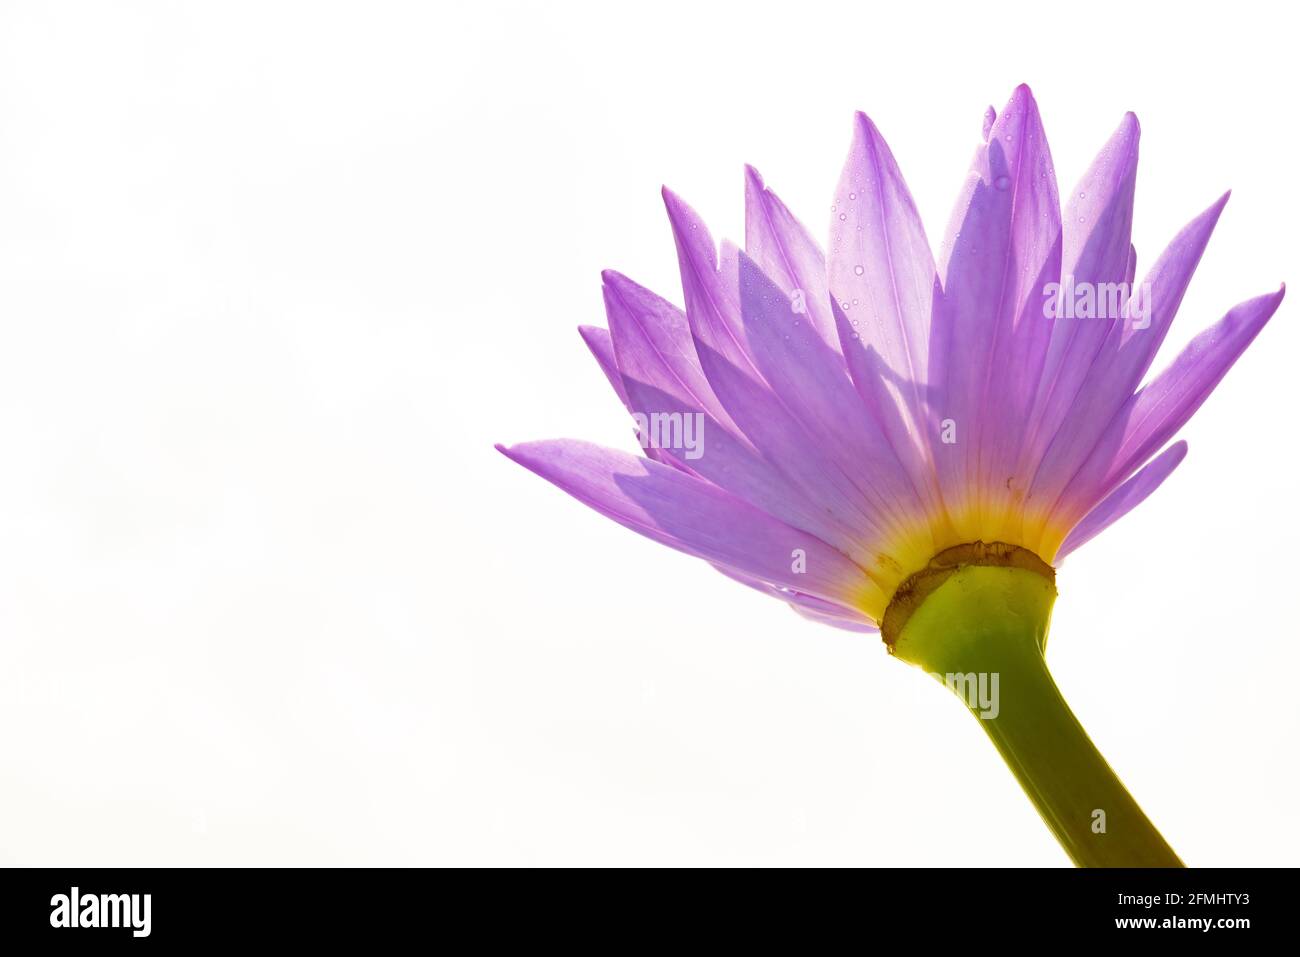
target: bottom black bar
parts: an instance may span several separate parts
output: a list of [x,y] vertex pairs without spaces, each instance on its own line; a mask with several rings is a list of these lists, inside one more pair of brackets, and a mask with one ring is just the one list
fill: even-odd
[[511,939],[543,943],[599,943],[605,947],[698,944],[710,939],[733,945],[749,936],[771,944],[782,938],[809,944],[849,933],[849,942],[937,942],[941,938],[1046,944],[1103,938],[1179,946],[1197,938],[1228,946],[1291,936],[1295,870],[1200,869],[1140,871],[1096,870],[859,870],[812,875],[732,873],[613,873],[593,882],[582,871],[546,876],[412,869],[11,869],[0,871],[0,940],[9,953],[15,941],[38,946],[76,941],[95,947],[259,942],[366,946],[415,941],[489,944]]

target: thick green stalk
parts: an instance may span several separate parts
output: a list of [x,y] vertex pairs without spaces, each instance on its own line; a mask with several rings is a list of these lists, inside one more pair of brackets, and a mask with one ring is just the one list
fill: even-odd
[[1087,736],[1049,675],[1043,653],[1055,590],[1053,581],[1031,568],[971,564],[945,570],[936,587],[931,587],[908,612],[891,645],[894,654],[945,681],[963,696],[1050,829],[1077,866],[1179,867],[1183,864],[1147,818]]

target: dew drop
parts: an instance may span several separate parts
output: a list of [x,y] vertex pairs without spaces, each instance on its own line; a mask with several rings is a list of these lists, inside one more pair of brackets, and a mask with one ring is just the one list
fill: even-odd
[[996,188],[1001,191],[1006,191],[1010,185],[1010,180],[1008,176],[1003,175],[997,177],[994,182]]
[[865,271],[863,265],[856,265],[854,268],[854,273],[859,276],[863,275]]
[[846,220],[846,214],[842,213],[839,214],[839,219],[842,221]]

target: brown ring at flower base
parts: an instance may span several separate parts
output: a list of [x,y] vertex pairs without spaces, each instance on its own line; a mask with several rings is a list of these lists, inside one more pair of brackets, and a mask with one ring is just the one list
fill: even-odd
[[881,621],[881,636],[891,653],[909,618],[924,600],[960,568],[973,565],[984,566],[1016,567],[1036,572],[1055,585],[1055,569],[1035,553],[1022,547],[1001,542],[976,541],[950,547],[936,554],[924,568],[905,579],[893,595]]

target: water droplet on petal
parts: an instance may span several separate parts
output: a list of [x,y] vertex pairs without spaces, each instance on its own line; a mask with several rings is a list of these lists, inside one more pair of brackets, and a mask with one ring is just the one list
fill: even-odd
[[1006,191],[1010,185],[1010,177],[1003,175],[997,177],[994,182],[996,188],[1001,191]]
[[863,265],[856,265],[854,268],[854,273],[859,276],[863,275],[865,271]]

